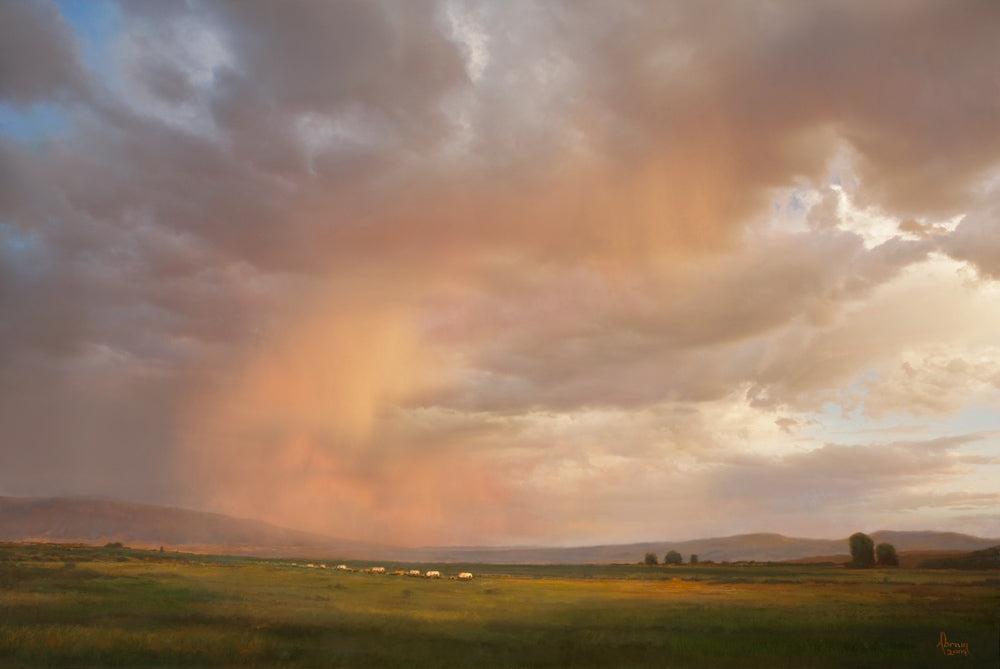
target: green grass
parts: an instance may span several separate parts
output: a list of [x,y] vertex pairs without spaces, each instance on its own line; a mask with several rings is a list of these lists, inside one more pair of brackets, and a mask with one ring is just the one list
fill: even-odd
[[[290,567],[290,561],[36,544],[0,544],[0,667],[203,667],[207,666],[312,667],[912,667],[928,666],[997,667],[1000,629],[1000,583],[995,572],[900,570],[854,570],[817,566],[674,567],[547,565],[385,565],[388,570],[437,567],[445,574],[474,571],[475,581],[432,580]],[[945,657],[937,645],[941,633],[969,644],[971,657]]]

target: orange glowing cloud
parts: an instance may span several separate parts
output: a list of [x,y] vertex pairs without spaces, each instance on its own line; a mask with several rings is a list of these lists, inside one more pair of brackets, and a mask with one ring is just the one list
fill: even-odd
[[273,338],[250,348],[230,377],[190,403],[186,412],[185,448],[179,457],[209,506],[234,515],[265,518],[272,522],[373,541],[416,542],[486,536],[494,530],[512,531],[510,513],[497,511],[483,518],[482,509],[504,507],[511,499],[501,473],[486,459],[466,456],[454,442],[407,447],[405,434],[394,434],[390,442],[384,425],[410,397],[424,393],[440,381],[443,369],[433,349],[421,340],[415,308],[390,302],[376,291],[352,293],[329,287],[315,292]]

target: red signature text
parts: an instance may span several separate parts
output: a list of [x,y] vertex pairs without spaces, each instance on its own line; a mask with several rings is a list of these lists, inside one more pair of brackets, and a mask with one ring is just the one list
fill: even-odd
[[969,647],[967,642],[956,642],[948,641],[945,632],[941,632],[939,641],[936,647],[941,648],[944,655],[951,656],[962,655],[969,656]]

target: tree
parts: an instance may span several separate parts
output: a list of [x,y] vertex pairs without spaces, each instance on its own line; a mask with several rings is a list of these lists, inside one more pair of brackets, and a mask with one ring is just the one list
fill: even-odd
[[678,565],[683,563],[681,554],[674,550],[670,550],[665,556],[664,560],[664,564],[674,564]]
[[693,554],[690,556],[689,563],[692,565],[697,565],[699,561],[698,556],[697,554]]
[[646,565],[658,565],[658,562],[656,554],[648,551],[645,555],[644,561]]
[[899,566],[898,556],[893,545],[888,543],[879,543],[875,549],[876,559],[877,566]]
[[868,568],[873,567],[875,563],[874,542],[868,535],[859,532],[850,536],[849,540],[849,544],[851,556],[851,566],[858,568]]

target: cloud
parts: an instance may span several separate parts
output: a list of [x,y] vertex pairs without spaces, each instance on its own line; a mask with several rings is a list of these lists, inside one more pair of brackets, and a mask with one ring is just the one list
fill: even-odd
[[[669,494],[675,514],[666,526],[674,530],[666,535],[697,533],[697,523],[687,519],[701,507],[723,534],[765,530],[777,517],[787,533],[799,536],[833,536],[859,528],[873,528],[884,522],[915,522],[901,513],[919,500],[937,514],[944,508],[961,508],[974,497],[934,495],[935,488],[958,479],[975,458],[961,452],[964,445],[984,439],[987,435],[966,435],[938,440],[875,443],[869,442],[859,445],[825,444],[813,449],[772,456],[732,453],[702,471],[674,477]],[[990,503],[989,495],[975,497],[986,511]]]
[[775,420],[775,424],[784,432],[788,434],[793,434],[793,428],[797,427],[799,423],[795,420],[787,417],[783,417]]
[[58,97],[81,95],[86,89],[86,78],[82,70],[77,42],[69,26],[62,18],[53,4],[39,0],[28,0],[24,2],[4,3],[0,10],[0,94],[0,100],[17,108],[22,108]]
[[[889,384],[868,383],[864,375],[894,376],[893,368],[904,365],[908,354],[933,356],[935,348],[975,351],[974,355],[988,355],[994,316],[992,295],[968,289],[955,264],[946,261],[928,262],[910,267],[894,281],[884,284],[867,299],[854,305],[829,327],[819,329],[793,340],[761,369],[750,394],[756,404],[763,407],[787,405],[816,408],[826,402],[836,402],[849,409],[865,403],[863,388],[871,386],[878,397],[871,397],[870,409],[874,412],[921,410],[916,390],[900,379],[891,392]],[[954,409],[959,396],[969,394],[956,389],[956,396],[950,401],[941,400]],[[955,383],[968,385],[972,379],[959,373]]]
[[[960,475],[947,455],[920,445],[826,447],[835,409],[857,434],[905,418],[933,436],[967,434],[956,415],[995,396],[997,307],[990,280],[998,277],[994,171],[1000,161],[995,7],[980,3],[776,3],[710,9],[692,3],[460,2],[123,3],[100,57],[81,65],[79,39],[54,5],[36,1],[4,5],[0,98],[13,108],[53,105],[68,121],[56,138],[0,138],[0,395],[3,426],[21,442],[0,471],[0,490],[117,494],[223,510],[358,537],[394,533],[408,542],[648,536],[657,518],[638,509],[650,499],[699,507],[734,490],[704,521],[722,529],[759,490],[761,524],[803,491],[795,482],[842,469],[837,490],[854,490],[894,457],[913,463],[913,476]],[[125,462],[130,476],[96,463]],[[867,465],[855,472],[837,457]]]
[[918,413],[948,415],[974,402],[990,404],[996,401],[1000,387],[1000,369],[995,362],[995,351],[988,350],[975,353],[986,354],[983,358],[955,357],[927,352],[923,358],[916,357],[902,362],[899,366],[867,385],[865,403],[866,412],[877,417],[902,407]]
[[942,236],[941,244],[944,251],[956,259],[967,261],[977,268],[978,272],[984,277],[995,281],[1000,279],[1000,245],[997,241],[1000,230],[1000,208],[994,205],[970,212],[955,229],[951,234]]

